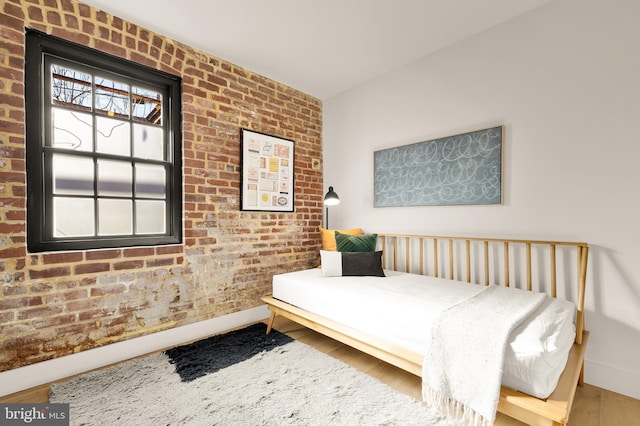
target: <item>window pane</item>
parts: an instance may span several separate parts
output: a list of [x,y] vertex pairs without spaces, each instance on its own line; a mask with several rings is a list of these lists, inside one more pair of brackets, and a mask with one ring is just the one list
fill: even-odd
[[107,235],[131,235],[133,227],[132,222],[132,204],[131,200],[103,199],[98,199],[98,234],[102,236]]
[[165,167],[157,165],[136,164],[136,197],[155,198],[160,198],[164,199],[166,196],[166,185]]
[[97,152],[105,153],[130,156],[130,122],[102,117],[97,117],[96,121],[97,129]]
[[145,125],[135,123],[133,124],[134,134],[134,156],[141,158],[159,160],[164,160],[164,132],[161,127]]
[[165,216],[166,212],[165,201],[139,200],[136,203],[136,234],[164,234],[166,231],[165,225],[166,221]]
[[93,199],[83,198],[53,197],[53,225],[54,227],[53,234],[55,238],[68,237],[95,236],[94,223],[94,206]]
[[93,151],[93,135],[92,114],[53,107],[52,110],[53,135],[52,146],[58,148],[71,149],[79,151]]
[[176,225],[182,219],[182,117],[181,108],[182,78],[171,74],[113,56],[87,46],[71,45],[67,42],[28,28],[24,30],[24,73],[19,82],[29,89],[24,92],[25,127],[25,156],[28,163],[25,240],[27,252],[34,253],[62,250],[81,250],[176,243],[183,241],[183,228]]
[[162,123],[162,95],[154,91],[147,90],[134,86],[132,90],[132,99],[133,105],[132,118],[138,121],[142,121],[154,124],[161,125]]
[[51,72],[51,101],[53,105],[60,105],[65,107],[90,111],[92,103],[91,90],[91,75],[57,65],[52,65],[50,70]]
[[129,97],[129,85],[122,83],[98,77],[96,77],[96,83],[95,96],[96,102],[95,107],[97,113],[105,113],[109,116],[128,119],[130,110]]
[[98,162],[98,181],[97,185],[98,191],[98,195],[107,196],[131,197],[132,193],[132,166],[130,162],[107,160],[100,159]]
[[94,185],[94,174],[93,159],[80,157],[71,155],[53,154],[52,159],[53,187],[53,194],[87,195],[92,196],[94,193],[93,189]]

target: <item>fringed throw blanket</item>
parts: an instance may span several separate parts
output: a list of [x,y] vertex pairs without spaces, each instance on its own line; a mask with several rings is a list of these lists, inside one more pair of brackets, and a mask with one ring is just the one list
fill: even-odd
[[522,290],[492,285],[487,287],[474,296],[445,310],[433,323],[431,341],[423,365],[423,398],[425,402],[439,409],[442,413],[467,425],[481,426],[494,425],[501,384],[504,354],[510,333],[516,327],[534,311],[548,296],[542,293],[535,293]]

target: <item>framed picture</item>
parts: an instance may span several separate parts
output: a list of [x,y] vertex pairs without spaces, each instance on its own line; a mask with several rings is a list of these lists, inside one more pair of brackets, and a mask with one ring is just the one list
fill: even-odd
[[387,149],[374,152],[374,207],[478,205],[502,204],[503,125],[491,128]]
[[246,129],[241,129],[241,210],[250,211],[271,211],[294,212],[294,142],[289,140]]

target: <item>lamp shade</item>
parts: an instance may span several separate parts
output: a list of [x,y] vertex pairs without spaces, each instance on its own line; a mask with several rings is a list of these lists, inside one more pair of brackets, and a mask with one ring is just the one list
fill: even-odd
[[328,191],[325,195],[324,200],[324,204],[328,206],[331,206],[336,205],[340,203],[340,200],[338,196],[334,191],[333,186],[330,186]]

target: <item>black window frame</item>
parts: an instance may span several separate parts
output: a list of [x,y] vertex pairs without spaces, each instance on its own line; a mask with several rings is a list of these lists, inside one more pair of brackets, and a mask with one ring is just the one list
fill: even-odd
[[[183,242],[182,213],[182,126],[181,103],[182,81],[180,77],[53,36],[34,30],[26,29],[25,67],[25,92],[27,207],[27,251],[34,253],[50,251],[81,250],[179,244]],[[53,221],[51,180],[52,176],[51,165],[45,161],[45,150],[53,148],[46,146],[45,137],[46,114],[51,114],[51,105],[46,103],[45,90],[52,90],[45,83],[48,70],[45,66],[48,57],[55,57],[67,62],[77,63],[80,67],[102,70],[113,75],[121,76],[127,81],[138,82],[147,87],[159,88],[159,92],[167,97],[163,101],[163,124],[165,132],[166,180],[166,225],[164,234],[77,237],[62,238],[53,236],[52,226]],[[94,158],[108,158],[110,156],[92,152]],[[132,152],[130,158],[135,158]]]

